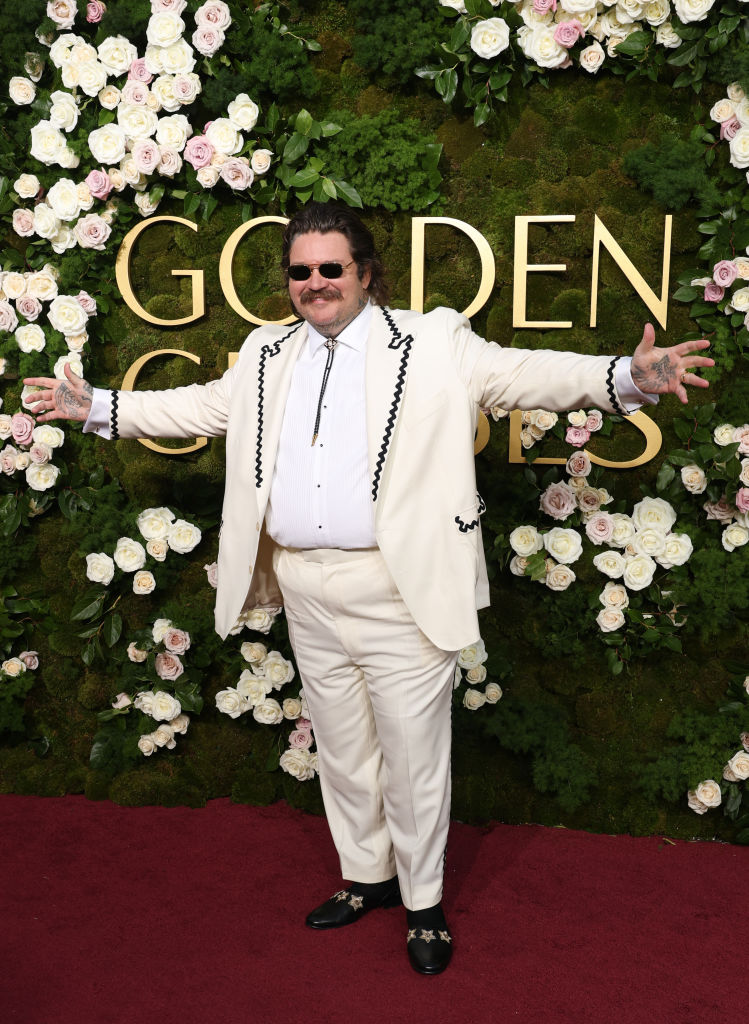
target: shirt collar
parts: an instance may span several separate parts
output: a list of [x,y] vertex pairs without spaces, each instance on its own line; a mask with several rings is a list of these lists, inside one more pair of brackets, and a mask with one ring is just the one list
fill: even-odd
[[[336,340],[359,352],[364,352],[371,325],[372,313],[372,306],[369,301],[364,308],[337,336]],[[314,356],[327,340],[327,336],[319,333],[312,325],[308,323],[308,338],[307,342],[310,355]]]

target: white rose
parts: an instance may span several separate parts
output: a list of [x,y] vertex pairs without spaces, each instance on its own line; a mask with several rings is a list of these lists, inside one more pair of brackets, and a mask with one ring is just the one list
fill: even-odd
[[168,75],[160,75],[151,85],[151,94],[155,97],[161,108],[165,109],[169,112],[174,112],[178,110],[180,106],[180,102],[176,96],[174,90],[174,76]]
[[629,606],[629,596],[625,587],[621,584],[617,584],[612,582],[608,582],[599,596],[599,600],[604,607],[611,607],[623,609]]
[[686,563],[693,551],[693,545],[690,537],[685,534],[668,534],[665,539],[664,553],[656,558],[656,559],[663,568],[669,569]]
[[528,563],[528,559],[524,557],[516,555],[510,560],[509,567],[510,571],[515,575],[521,577],[525,575]]
[[637,532],[632,543],[634,549],[637,554],[643,555],[647,555],[653,558],[657,558],[665,553],[665,541],[666,535],[660,530],[649,528]]
[[59,162],[60,156],[66,148],[65,138],[58,128],[53,125],[47,120],[42,120],[31,128],[31,142],[30,155],[34,158],[47,165]]
[[97,96],[107,83],[107,69],[97,60],[93,61],[88,61],[77,66],[77,80],[76,84],[87,96],[92,97]]
[[486,661],[488,657],[483,639],[480,638],[478,641],[460,650],[457,662],[458,666],[465,670],[469,670],[478,666]]
[[251,169],[256,176],[261,176],[267,173],[270,168],[273,155],[272,150],[262,149],[257,149],[252,153],[251,162]]
[[218,152],[232,157],[242,149],[243,139],[230,120],[223,118],[218,118],[209,125],[204,135]]
[[582,540],[580,536],[575,530],[555,527],[543,536],[544,547],[552,558],[564,564],[570,564],[577,560],[582,553]]
[[132,705],[132,701],[129,695],[125,692],[120,692],[111,704],[112,708],[117,709],[122,709]]
[[182,713],[177,716],[169,723],[172,729],[175,734],[186,734],[190,720],[188,714]]
[[175,517],[171,510],[165,507],[144,509],[137,517],[137,526],[144,539],[149,540],[166,538]]
[[122,93],[117,87],[111,84],[108,84],[99,91],[98,96],[99,103],[104,109],[111,110],[116,110],[122,99]]
[[46,11],[47,17],[56,23],[60,28],[65,29],[72,27],[77,13],[77,9],[76,0],[48,0]]
[[716,427],[713,432],[713,438],[716,444],[720,446],[726,446],[733,443],[733,436],[735,428],[732,424],[725,423]]
[[470,687],[465,690],[463,701],[463,706],[472,711],[478,709],[484,705],[487,701],[485,693]]
[[248,642],[241,644],[240,652],[245,661],[253,665],[261,663],[267,655],[267,649],[264,644],[257,642]]
[[637,530],[648,528],[659,529],[666,534],[670,531],[676,520],[676,513],[670,504],[663,499],[646,497],[635,505],[632,514],[632,522]]
[[133,592],[138,595],[143,595],[150,594],[155,589],[156,583],[154,576],[150,571],[141,570],[134,573],[133,581]]
[[286,659],[277,651],[271,651],[263,662],[262,665],[264,676],[271,684],[272,688],[277,690],[294,678],[294,668],[292,663]]
[[466,671],[466,681],[474,685],[479,684],[485,681],[487,677],[487,668],[482,664],[470,669]]
[[88,320],[88,316],[76,299],[69,295],[59,295],[51,303],[48,312],[48,319],[53,328],[66,335],[73,335],[82,332],[85,328]]
[[169,630],[172,626],[171,620],[164,618],[158,618],[154,623],[152,630],[152,636],[155,643],[157,644],[161,643]]
[[502,688],[496,683],[490,681],[485,688],[484,694],[486,698],[487,703],[495,704],[502,698]]
[[266,697],[263,701],[254,706],[253,711],[253,718],[260,723],[270,725],[280,723],[283,719],[283,712],[279,703],[273,698]]
[[558,592],[565,590],[575,581],[576,577],[575,573],[566,565],[562,564],[555,564],[547,573],[546,577],[544,582],[548,589]]
[[107,37],[98,47],[97,55],[99,60],[109,73],[115,76],[119,76],[127,73],[131,65],[137,58],[137,48],[124,36],[119,35]]
[[25,353],[36,352],[41,352],[45,347],[46,341],[43,329],[38,325],[33,323],[19,327],[15,332],[15,337],[19,350]]
[[117,164],[125,156],[127,135],[121,126],[113,122],[91,132],[88,137],[88,146],[95,161],[105,165]]
[[251,709],[249,701],[244,697],[234,688],[228,688],[217,693],[215,699],[217,709],[221,712],[234,719],[238,718],[241,714]]
[[696,788],[694,792],[697,799],[707,807],[711,808],[719,806],[721,802],[721,794],[719,784],[713,780],[709,779],[700,783]]
[[34,100],[36,96],[36,89],[34,83],[28,79],[20,76],[15,76],[10,79],[9,84],[9,95],[14,104],[19,105],[30,105]]
[[176,520],[170,527],[167,536],[167,541],[170,548],[178,553],[183,554],[189,553],[200,543],[201,537],[201,531],[195,526],[183,520]]
[[196,173],[196,177],[199,184],[205,188],[212,188],[218,182],[220,175],[220,171],[218,166],[212,166],[208,166],[199,168]]
[[193,103],[202,89],[202,85],[199,76],[194,73],[190,73],[185,75],[178,75],[173,77],[173,93],[179,104],[186,105]]
[[59,468],[49,463],[45,464],[31,464],[26,468],[25,475],[28,486],[37,491],[44,491],[54,486],[60,471]]
[[146,756],[150,756],[157,748],[152,734],[145,734],[140,736],[137,744],[140,751]]
[[187,118],[182,114],[175,114],[170,116],[158,119],[155,138],[159,146],[179,152],[183,150],[188,139],[192,133],[192,129]]
[[272,689],[270,681],[263,676],[254,675],[250,670],[244,670],[241,674],[236,689],[241,695],[246,698],[250,706],[254,707],[263,702]]
[[27,280],[27,294],[39,298],[42,302],[50,301],[56,297],[58,293],[58,286],[57,281],[49,269],[43,268],[42,270],[32,273]]
[[12,435],[12,417],[8,414],[0,414],[0,440],[6,440]]
[[[749,753],[742,749],[735,754],[727,763],[726,768],[733,777],[730,781],[742,781],[749,778]],[[729,777],[727,776],[724,771],[724,777]]]
[[152,46],[167,47],[179,41],[185,31],[185,23],[177,14],[171,11],[163,11],[152,14],[147,27],[147,40]]
[[[15,467],[16,471],[25,470],[30,467],[31,461],[29,453],[25,451],[21,451],[16,455],[15,462]],[[37,466],[42,464],[36,463]]]
[[2,290],[6,298],[15,301],[24,296],[26,292],[26,279],[23,273],[10,271],[2,274]]
[[[130,140],[150,138],[156,131],[159,120],[157,114],[146,106],[134,104],[127,104],[121,103],[117,111],[117,124]],[[110,158],[109,162],[113,162]]]
[[[135,708],[150,716],[153,708],[154,696],[154,691],[143,691],[136,694],[133,703]],[[140,659],[133,659],[137,661]]]
[[138,542],[128,537],[121,537],[117,542],[114,553],[114,561],[121,570],[125,572],[134,572],[140,569],[144,566],[146,558],[146,552],[142,545]]
[[174,738],[174,732],[170,724],[161,724],[151,735],[157,747],[165,747],[168,749],[174,749],[176,745]]
[[195,59],[193,50],[186,40],[181,39],[172,45],[159,50],[158,62],[160,66],[152,73],[185,74],[192,72],[195,66]]
[[239,93],[233,101],[229,103],[227,110],[228,115],[228,119],[233,127],[238,131],[250,131],[256,124],[259,114],[259,109],[256,103],[245,93]]
[[315,774],[314,763],[313,758],[308,749],[288,748],[279,759],[279,765],[283,770],[291,775],[299,781],[307,781],[313,778]]
[[531,555],[539,551],[543,548],[543,541],[536,528],[531,525],[526,525],[515,528],[511,533],[509,539],[510,545],[517,555],[527,558]]
[[88,579],[96,583],[100,583],[106,585],[110,583],[113,577],[115,567],[112,558],[103,552],[86,554],[86,562],[87,566],[86,573]]
[[151,716],[157,721],[161,721],[168,722],[179,715],[182,711],[180,702],[172,695],[164,691],[155,691],[153,698],[152,708],[150,712]]
[[471,47],[478,56],[485,60],[494,58],[509,46],[509,25],[499,16],[478,22],[473,27],[470,42]]
[[[743,127],[729,140],[730,160],[731,164],[740,169],[746,168],[749,164],[749,127]],[[733,303],[733,295],[730,303]]]
[[650,585],[654,575],[656,567],[655,561],[647,555],[638,554],[626,560],[623,576],[623,582],[628,589],[638,591]]
[[60,222],[51,207],[44,203],[38,203],[34,208],[33,214],[34,230],[41,238],[52,239],[56,234],[60,228]]
[[587,412],[583,409],[570,412],[567,417],[568,422],[571,426],[580,428],[585,426],[587,419]]
[[136,663],[143,663],[147,658],[147,651],[138,648],[136,643],[133,641],[128,645],[127,654],[130,661]]
[[673,0],[674,8],[680,20],[685,23],[700,21],[704,20],[713,6],[715,0]]
[[643,15],[648,24],[652,27],[658,27],[668,20],[671,12],[669,0],[650,0],[650,2],[645,3],[643,9]]
[[681,467],[681,479],[686,490],[695,494],[703,493],[707,486],[707,478],[703,469],[693,463]]
[[22,173],[14,183],[14,189],[19,197],[24,199],[35,198],[39,192],[41,187],[39,180],[35,175],[27,173]]
[[66,178],[61,178],[48,191],[46,200],[56,216],[61,220],[68,221],[75,219],[81,213],[81,206],[76,184],[73,180]]
[[74,96],[66,91],[54,91],[50,98],[52,102],[49,114],[49,120],[56,127],[64,131],[69,132],[76,127],[79,115],[78,105]]
[[738,523],[732,523],[725,528],[721,537],[721,541],[723,546],[726,551],[731,552],[737,548],[743,546],[749,542],[749,529]]
[[20,658],[14,657],[3,662],[0,666],[0,671],[11,677],[16,677],[26,672],[26,666]]
[[64,433],[61,429],[50,424],[41,424],[33,429],[32,437],[35,442],[42,443],[53,449],[61,447],[64,442]]
[[711,109],[709,115],[713,121],[720,123],[730,119],[734,116],[736,108],[736,104],[728,98],[723,98],[715,103]]
[[624,614],[619,608],[613,607],[605,607],[597,614],[596,621],[601,631],[606,633],[615,631],[625,625],[626,621]]

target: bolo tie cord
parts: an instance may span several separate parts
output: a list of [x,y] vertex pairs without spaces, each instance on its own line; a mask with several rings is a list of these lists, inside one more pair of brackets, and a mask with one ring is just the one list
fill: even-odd
[[334,338],[327,338],[324,344],[328,351],[325,368],[324,369],[318,403],[311,445],[314,446],[318,437],[321,417],[322,405],[333,362],[334,352],[338,341]]

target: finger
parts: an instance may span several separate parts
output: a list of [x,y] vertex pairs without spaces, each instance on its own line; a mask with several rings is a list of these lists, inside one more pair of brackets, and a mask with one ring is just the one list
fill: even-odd
[[72,370],[69,363],[67,361],[64,365],[64,371],[69,381],[74,384],[79,383],[84,379],[75,374]]
[[682,375],[681,380],[682,384],[696,387],[707,388],[709,387],[709,382],[692,373],[687,373]]
[[689,365],[682,367],[686,372],[690,369],[698,367],[711,367],[715,365],[715,360],[705,357],[692,357],[685,361]]
[[647,323],[644,328],[642,339],[640,345],[647,349],[651,349],[654,345],[655,339],[655,334],[653,326],[651,323]]
[[35,386],[49,389],[53,389],[59,382],[57,378],[37,377],[33,378],[24,378],[23,383],[26,386]]
[[706,339],[700,339],[683,342],[673,347],[671,351],[680,356],[685,355],[691,352],[696,351],[703,350],[710,347],[710,342]]

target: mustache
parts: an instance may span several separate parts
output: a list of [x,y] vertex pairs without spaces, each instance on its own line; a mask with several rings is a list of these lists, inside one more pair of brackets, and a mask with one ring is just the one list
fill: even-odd
[[309,289],[305,290],[300,296],[299,301],[302,304],[307,304],[318,298],[329,299],[337,299],[341,298],[341,293],[335,288],[331,286],[327,286],[317,290]]

